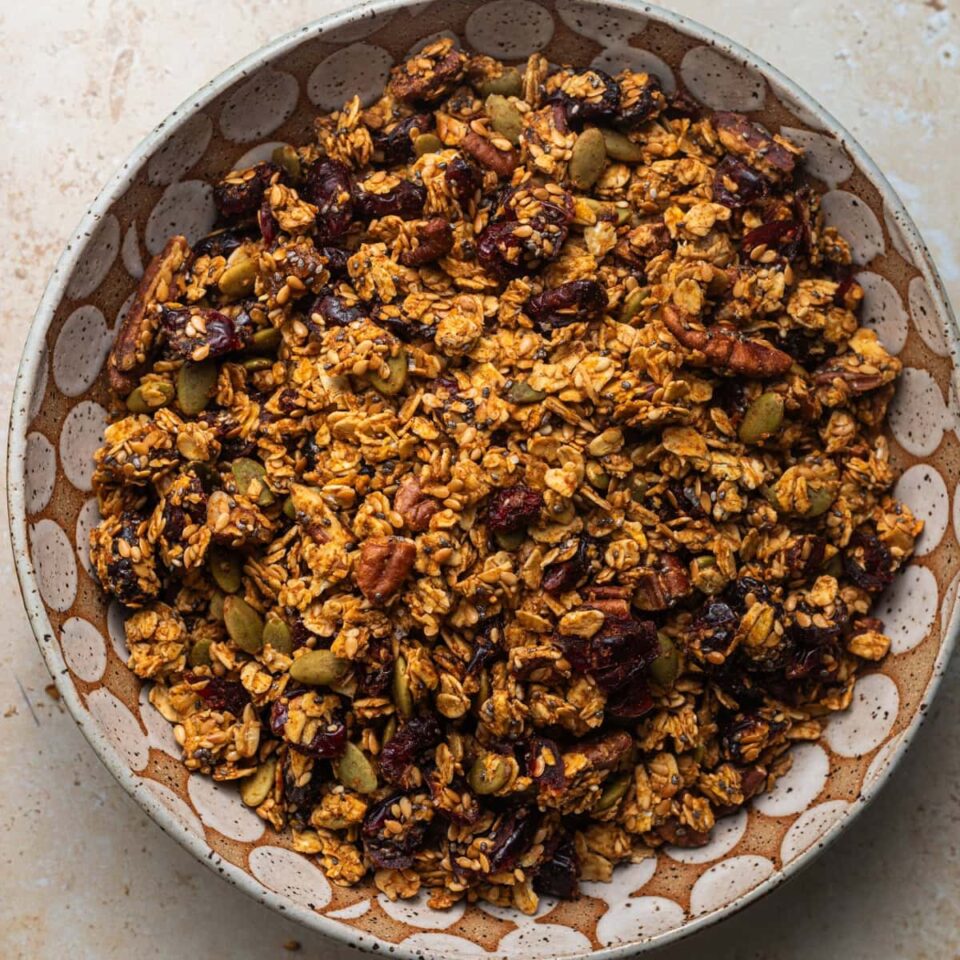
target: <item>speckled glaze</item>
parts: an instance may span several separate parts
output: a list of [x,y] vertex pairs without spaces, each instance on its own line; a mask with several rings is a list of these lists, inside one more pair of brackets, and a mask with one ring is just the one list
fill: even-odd
[[[739,908],[786,879],[835,836],[874,795],[920,723],[946,662],[958,621],[960,509],[960,405],[955,384],[956,328],[929,255],[893,191],[857,145],[828,114],[770,67],[713,33],[657,8],[554,0],[457,1],[373,4],[306,26],[235,66],[172,114],[136,151],[95,201],[51,279],[23,353],[11,421],[8,494],[18,573],[35,634],[65,703],[108,768],[160,826],[219,873],[262,901],[339,940],[405,957],[545,957],[626,955],[672,940]],[[536,917],[475,905],[434,912],[420,900],[393,904],[370,886],[346,890],[330,885],[322,873],[242,805],[235,791],[185,772],[169,725],[149,706],[144,689],[126,667],[121,609],[105,601],[90,575],[85,543],[98,511],[91,493],[92,453],[100,441],[110,400],[101,372],[109,343],[147,261],[176,230],[194,240],[210,228],[214,215],[209,177],[268,156],[276,144],[309,138],[314,111],[336,108],[354,91],[373,99],[394,62],[440,34],[474,50],[516,62],[541,49],[551,60],[616,70],[626,65],[658,74],[666,89],[686,89],[711,107],[743,110],[807,148],[806,171],[825,191],[825,214],[851,240],[866,295],[864,319],[906,366],[890,416],[891,449],[902,474],[895,492],[927,523],[914,560],[877,605],[893,644],[888,660],[858,681],[850,711],[831,719],[821,742],[798,745],[790,773],[748,810],[721,821],[709,846],[691,850],[665,848],[656,858],[616,870],[613,884],[584,883],[581,900],[567,904],[545,899]]]

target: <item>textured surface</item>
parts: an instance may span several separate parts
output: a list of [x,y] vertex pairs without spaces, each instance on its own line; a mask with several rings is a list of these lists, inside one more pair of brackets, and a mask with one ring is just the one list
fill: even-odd
[[[928,926],[938,914],[939,909],[936,903],[936,893],[926,886],[934,877],[938,877],[944,896],[951,885],[949,873],[944,872],[952,867],[954,871],[957,864],[950,862],[949,840],[950,836],[949,829],[948,812],[943,810],[944,825],[938,828],[934,827],[925,819],[921,836],[931,838],[929,842],[932,848],[939,851],[933,854],[933,861],[928,864],[917,863],[916,870],[924,875],[924,883],[919,888],[924,891],[925,900],[918,900],[914,909],[927,920],[927,925],[922,929],[928,932],[924,933],[919,930],[910,936],[897,951],[900,955],[911,956],[941,956],[946,946],[942,938],[948,931],[956,928],[956,920],[945,913],[940,920],[940,933],[936,933],[936,928]],[[814,94],[819,94],[822,100],[826,101],[854,130],[861,138],[868,150],[872,152],[881,165],[896,176],[901,173],[895,148],[896,138],[892,136],[892,128],[888,127],[886,137],[890,142],[891,150],[889,156],[882,151],[883,139],[877,140],[871,139],[871,134],[876,134],[878,128],[873,112],[877,105],[871,100],[871,107],[867,111],[867,119],[865,124],[856,123],[855,107],[851,106],[851,115],[847,115],[840,108],[839,92],[828,86],[821,88],[806,75],[801,65],[791,63],[788,59],[779,57],[777,50],[767,50],[759,39],[752,37],[749,32],[739,33],[731,27],[729,22],[721,22],[714,19],[713,24],[723,28],[770,58],[783,67],[802,83],[806,83]],[[900,859],[907,855],[902,842],[892,846],[879,845],[874,854],[880,853],[891,861],[888,865],[869,864],[869,869],[865,869],[863,873],[874,874],[877,881],[886,876],[887,884],[878,888],[876,894],[869,892],[866,887],[861,887],[861,895],[870,898],[862,903],[855,901],[843,902],[842,898],[827,898],[837,910],[836,924],[837,952],[846,944],[847,928],[840,923],[844,917],[856,912],[868,911],[885,895],[895,896],[896,887],[889,882],[891,875],[908,881],[912,878],[906,871],[906,864]],[[766,905],[756,908],[737,920],[733,921],[719,931],[707,934],[706,939],[715,939],[718,945],[728,937],[734,942],[734,937],[742,944],[736,955],[750,956],[746,951],[746,943],[750,941],[750,936],[745,936],[744,931],[752,931],[761,925],[764,910],[772,920],[777,914],[776,903],[784,898],[785,894],[775,894]],[[921,91],[915,86],[923,75],[923,71],[929,68],[932,63],[936,63],[935,58],[931,58],[929,51],[925,48],[926,53],[918,56],[918,61],[908,84],[898,86],[898,92],[892,90],[891,97],[896,92],[896,99],[902,97],[906,100],[916,101],[911,104],[903,103],[904,119],[913,122],[923,118],[924,109],[931,111],[937,107],[936,103],[923,104]],[[58,729],[55,733],[52,725],[49,721],[42,726],[32,731],[25,725],[23,736],[30,732],[35,734],[39,733],[38,742],[44,740],[44,751],[53,751],[53,745],[48,741],[55,736],[58,745],[73,742],[79,745],[80,756],[86,760],[89,777],[80,778],[88,785],[90,776],[95,780],[104,776],[99,768],[95,768],[96,762],[93,757],[76,737],[74,731],[64,727],[62,733]],[[203,877],[199,877],[199,883],[203,885],[205,903],[203,912],[205,916],[224,920],[224,929],[232,929],[239,920],[235,913],[235,908],[214,906],[220,897],[234,899],[237,895],[225,889],[216,889]],[[218,942],[225,953],[229,947],[234,948],[229,951],[236,956],[236,945],[239,941],[234,939],[234,935],[227,936],[214,930],[212,925],[217,921],[211,920],[211,930],[206,930],[205,923],[200,925],[204,929],[197,929],[195,923],[190,934],[192,945],[203,947],[202,953],[217,957]],[[60,454],[65,466],[72,459],[78,464],[78,469],[82,469],[80,464],[84,447],[91,430],[95,433],[95,428],[90,426],[91,419],[89,415],[77,416],[76,429],[72,432],[68,450],[64,449],[65,440],[61,441]],[[49,585],[50,596],[44,595],[50,605],[56,607],[60,602],[69,605],[71,598],[72,588],[69,575],[62,575],[58,569],[54,568],[43,578]],[[71,349],[95,351],[96,330],[102,319],[95,317],[86,317],[75,320],[78,330],[76,347]],[[831,876],[835,883],[844,876],[838,864],[825,873],[823,864],[819,864],[793,887],[794,896],[802,897],[801,885],[810,884],[810,878],[818,872],[821,876],[821,881],[811,885],[811,889],[818,889],[821,896],[824,892],[826,877]],[[80,393],[86,388],[87,383],[71,381],[69,366],[66,362],[62,365],[61,376],[58,376],[58,363],[56,350],[53,359],[53,374],[58,386],[62,392],[69,394]],[[34,947],[31,952],[35,955],[45,955],[47,951],[54,951],[56,946],[67,946],[69,941],[54,939],[63,936],[62,931],[55,934],[49,934],[47,941],[41,940],[35,945],[28,939],[21,942],[15,941],[12,945],[16,949]],[[72,648],[77,658],[76,664],[71,660],[70,664],[76,674],[80,675],[85,670],[96,671],[96,664],[89,663],[89,655],[83,636],[74,637]],[[48,790],[65,797],[69,792],[66,788],[72,773],[64,763],[64,769],[52,775],[47,771],[48,778],[43,786]],[[90,179],[83,179],[76,199],[77,205],[72,208],[71,218],[79,211],[79,205],[85,197],[92,195],[98,178],[102,179],[104,173],[111,164],[105,164],[103,169],[98,167]],[[936,751],[936,757],[946,757],[951,752],[944,740],[944,734],[940,735],[940,742],[935,742],[938,735],[927,732],[918,746],[917,751]],[[922,779],[924,788],[928,790],[932,772],[939,780],[941,773],[945,773],[943,778],[944,788],[944,796],[946,796],[946,785],[949,780],[949,771],[943,771],[943,761],[928,759],[925,764],[917,769],[923,769],[924,773]],[[42,870],[48,884],[59,887],[62,883],[51,865],[49,869],[44,869],[46,865],[33,852],[28,862],[32,871]],[[42,269],[36,261],[42,259],[34,255],[31,259],[27,276],[35,285],[42,281],[43,272],[48,266],[53,250],[48,250]],[[948,280],[956,280],[955,266],[951,258],[952,252],[945,246],[938,252],[940,261]],[[944,192],[944,188],[948,189],[953,185],[947,182],[932,192],[927,202],[938,217],[944,215],[944,206],[936,207],[937,202]],[[937,240],[935,221],[933,230],[931,231],[925,218],[923,206],[913,203],[913,209],[930,239]],[[127,743],[126,748],[129,752],[127,759],[136,770],[140,767],[139,745]],[[918,196],[922,201],[931,189],[929,176],[921,176],[917,174]],[[157,115],[162,114],[178,96],[189,91],[190,85],[181,90],[179,88],[169,100],[157,101]],[[92,712],[107,714],[113,710],[123,708],[104,698],[102,703],[98,701],[97,710],[93,709],[93,703],[90,704]],[[148,935],[147,943],[158,945],[158,956],[168,952],[161,946],[163,934],[159,931]],[[843,80],[843,84],[852,85],[852,89],[859,89],[860,79],[853,79],[864,76],[862,64],[859,74],[846,74]],[[54,820],[61,826],[69,821],[63,817],[51,817],[48,829],[43,833],[50,838],[56,838],[57,832],[53,826]],[[896,906],[899,917],[899,930],[906,929],[909,918],[902,913],[905,908],[903,901],[896,899]],[[145,899],[158,899],[152,889],[135,895],[130,904],[142,905]],[[858,862],[861,869],[866,865],[858,853],[852,851],[847,854],[850,870],[854,871]],[[144,883],[148,876],[147,871],[139,872],[128,860],[124,868],[136,876],[138,884]],[[245,36],[238,39],[235,49],[238,52],[255,45],[259,38],[249,40]],[[750,952],[760,952],[765,956],[771,956],[771,950],[779,949],[767,946],[764,939],[757,939],[757,947]],[[39,465],[46,459],[49,459],[50,452],[44,448],[42,443],[38,440],[36,457]],[[109,913],[115,918],[121,915],[133,919],[131,908],[114,907]],[[85,284],[85,277],[79,273],[74,281],[79,285],[77,290],[71,292],[78,297],[84,296],[87,291],[79,288]],[[938,711],[944,714],[950,713],[949,687],[945,699],[938,703]],[[889,815],[902,821],[909,815],[912,806],[908,805],[901,811],[895,811]],[[11,722],[31,724],[29,717],[25,716],[25,707],[21,705],[20,709],[21,715],[16,718],[8,718]],[[136,927],[142,930],[148,922],[153,923],[153,914],[144,915],[142,921],[137,914]],[[111,934],[119,932],[121,923],[115,919],[104,922]],[[920,447],[931,440],[929,434],[925,437],[917,435],[918,448],[914,452],[919,454],[928,452]],[[936,68],[947,72],[940,77],[942,83],[951,75],[950,58],[946,58],[945,65]],[[899,101],[896,105],[887,103],[884,111],[887,116],[896,115],[896,111],[899,106]],[[948,31],[939,41],[935,41],[932,48],[934,52],[945,43],[949,42]],[[150,97],[143,98],[138,92],[135,98],[138,106],[150,101],[156,94],[155,90]],[[889,823],[876,828],[879,833],[889,835],[894,832]],[[114,241],[109,235],[109,231],[105,231],[105,236],[101,237],[102,246],[110,247]],[[90,953],[90,955],[110,955],[103,952],[103,934],[101,933],[96,941],[102,945],[98,950]],[[932,157],[950,155],[939,153],[939,149],[945,149],[941,139],[937,152],[932,152],[926,161],[929,166]],[[266,926],[258,923],[257,928],[261,937],[276,921],[272,920]],[[91,830],[86,835],[95,836],[102,842],[106,838],[104,832]],[[873,948],[873,955],[884,955],[887,946],[879,947],[875,944]],[[31,238],[24,237],[18,245],[21,252],[27,248]],[[68,218],[61,233],[57,235],[57,242],[60,242],[70,224],[70,219]],[[112,144],[117,131],[113,131],[109,136],[105,135],[102,142]],[[49,176],[56,181],[63,177],[63,173],[58,174],[56,169],[51,169]],[[51,843],[51,850],[63,850],[63,840]],[[149,881],[152,885],[162,883],[163,873],[158,873],[156,877]],[[905,20],[917,12],[905,6],[903,13]],[[119,796],[119,789],[107,784],[110,796]],[[26,930],[22,936],[42,936],[39,929],[35,931]],[[911,758],[908,762],[906,778],[909,779],[909,771],[916,763],[916,758]],[[291,25],[291,21],[282,25],[275,20],[274,32],[278,32],[283,27]],[[848,848],[855,842],[848,839],[841,841],[841,849]],[[862,937],[862,933],[850,926],[848,935]],[[7,904],[7,909],[13,908],[16,913],[19,906],[14,899]],[[821,910],[816,926],[821,932],[824,919]],[[854,829],[854,839],[865,829],[862,824]],[[57,809],[49,804],[43,804],[46,817],[50,811]],[[117,148],[124,153],[130,140],[125,140]],[[885,796],[880,802],[881,810],[885,804],[889,806],[891,799]],[[70,481],[81,487],[83,478],[75,478],[71,476]],[[105,872],[110,861],[110,852],[105,850]],[[20,658],[15,665],[19,671],[23,666],[26,658]],[[927,344],[935,352],[939,352],[934,343],[924,337]],[[22,218],[18,218],[18,225],[21,229],[29,223]],[[190,86],[195,86],[202,77],[191,77]],[[154,842],[158,845],[164,842],[159,834],[155,834]],[[900,180],[909,182],[910,173],[906,170]],[[96,275],[96,264],[90,264],[90,276]],[[88,909],[85,911],[85,919],[97,916]],[[898,777],[900,784],[905,784],[905,775],[903,771]],[[928,944],[924,944],[924,936],[936,936]],[[865,102],[867,96],[866,92],[859,92],[859,99]],[[895,62],[894,66],[897,71],[903,64],[901,59]],[[893,909],[885,909],[880,912],[887,916],[893,913]],[[79,806],[75,797],[69,805],[75,809]],[[14,799],[14,809],[23,809],[25,805],[17,803]],[[802,949],[803,939],[797,939],[797,951]],[[911,199],[910,189],[904,189],[908,203]],[[923,133],[921,128],[913,139],[922,139]],[[62,137],[64,132],[62,123],[58,129],[58,136]],[[881,943],[888,944],[895,941],[889,936]],[[12,684],[12,690],[8,699],[13,702],[13,692],[17,688]],[[165,897],[168,906],[165,916],[169,918],[170,912],[169,905],[170,901]],[[9,742],[19,738],[15,732],[13,737],[4,738]],[[43,205],[34,204],[33,208],[39,213]],[[850,97],[850,88],[842,91],[845,97]],[[154,857],[149,857],[151,870],[155,863]],[[72,902],[68,905],[73,909],[77,909],[78,903]],[[214,64],[210,64],[207,73],[214,72]],[[179,63],[172,53],[170,63]],[[69,936],[76,937],[76,931],[71,928]],[[150,247],[149,225],[146,244]],[[275,944],[269,942],[265,945],[273,946],[278,953],[279,951]],[[182,71],[177,70],[178,81],[182,78]],[[69,951],[72,954],[76,952],[76,943]],[[916,161],[916,152],[910,157],[911,162]],[[872,814],[870,822],[878,818],[878,814]],[[50,151],[51,155],[59,157],[59,152]],[[257,131],[252,131],[251,138],[258,136]],[[917,382],[917,389],[922,389],[923,383]],[[276,935],[278,940],[284,935],[278,931]],[[859,947],[851,953],[855,957],[859,951]],[[60,862],[62,863],[68,859],[63,857],[61,852]],[[140,58],[140,47],[137,45],[137,57]],[[214,938],[209,941],[204,940],[205,935]],[[929,13],[922,13],[923,18],[929,18]],[[200,804],[194,796],[195,804],[199,809]],[[244,916],[250,916],[253,911],[246,911]],[[33,122],[37,122],[37,114],[33,114]],[[94,851],[85,851],[89,858]],[[887,75],[888,80],[894,71],[890,70]],[[810,902],[812,910],[816,906],[812,901],[805,901]],[[56,551],[51,549],[51,556],[56,556]],[[902,838],[903,834],[901,830],[895,830]],[[85,328],[83,334],[78,333],[81,327]],[[49,215],[44,223],[51,223]],[[261,951],[250,955],[264,955]],[[17,751],[22,758],[22,747]],[[869,37],[864,46],[870,46]],[[73,90],[76,84],[70,84],[69,88]],[[933,516],[939,512],[933,507]],[[57,717],[57,722],[63,724],[63,720]],[[851,886],[849,878],[844,885]],[[27,828],[25,824],[20,824],[21,829]],[[699,11],[689,11],[696,16]],[[948,48],[947,52],[953,54],[952,48]],[[124,122],[128,121],[130,117],[124,116]],[[782,933],[777,939],[782,943]],[[790,956],[790,953],[784,952],[782,956]],[[152,27],[148,32],[152,35],[154,31]],[[40,720],[46,720],[44,716],[40,714]],[[44,766],[48,765],[50,761],[46,759]],[[955,837],[956,827],[954,822],[953,827]],[[943,910],[948,910],[944,901]],[[249,943],[253,940],[244,940],[243,943]],[[111,872],[104,875],[109,876],[115,875]],[[943,14],[936,14],[942,20]],[[933,90],[933,76],[930,85]],[[901,787],[901,802],[903,798],[903,792]],[[42,489],[38,496],[43,497]],[[22,787],[15,792],[21,793]],[[156,53],[155,47],[150,53]],[[46,911],[49,920],[50,911]],[[191,872],[195,869],[190,865]],[[8,763],[7,769],[12,769]],[[118,110],[123,111],[122,105]],[[914,805],[919,801],[913,800]],[[930,808],[928,801],[925,805]],[[786,945],[782,950],[787,951]],[[933,814],[927,813],[925,817]],[[75,480],[80,479],[80,484]],[[37,688],[42,684],[37,683]],[[179,856],[184,856],[174,851]],[[875,52],[870,56],[876,56]],[[36,224],[32,225],[36,230]],[[63,907],[68,906],[64,902]],[[855,875],[851,872],[849,876]],[[25,638],[25,633],[21,630]]]

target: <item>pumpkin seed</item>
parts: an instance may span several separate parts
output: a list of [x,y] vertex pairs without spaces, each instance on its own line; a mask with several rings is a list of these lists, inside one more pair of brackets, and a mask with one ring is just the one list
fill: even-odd
[[784,401],[781,394],[774,392],[765,392],[758,397],[749,405],[739,428],[739,437],[742,442],[748,444],[754,444],[775,434],[782,424],[784,416]]
[[240,789],[241,799],[245,805],[255,808],[265,801],[270,794],[275,783],[277,761],[273,758],[269,758],[256,769],[255,773],[241,782]]
[[835,499],[834,493],[827,487],[823,487],[809,486],[807,492],[810,505],[807,510],[803,513],[804,518],[814,518],[819,516],[826,512],[832,505]]
[[289,495],[283,500],[282,510],[283,514],[290,520],[296,520],[296,508],[290,495]]
[[290,179],[294,181],[299,181],[301,177],[302,169],[299,155],[294,147],[285,144],[275,148],[272,154],[272,158],[273,162],[282,168]]
[[263,639],[264,645],[269,645],[277,652],[287,655],[293,654],[293,642],[291,630],[284,620],[272,619],[266,622],[263,633]]
[[388,377],[384,378],[378,374],[371,372],[367,374],[368,381],[378,392],[385,396],[392,396],[398,393],[406,383],[408,370],[407,366],[408,360],[406,351],[402,346],[395,355],[388,358],[386,362],[389,369]]
[[519,530],[517,531],[498,531],[494,534],[494,538],[501,549],[509,551],[515,550],[523,543],[526,538],[526,530]]
[[174,399],[175,390],[172,384],[166,381],[156,381],[148,384],[142,384],[133,390],[127,397],[126,404],[129,411],[138,414],[146,414],[166,405]]
[[620,322],[627,323],[641,311],[644,301],[649,294],[649,287],[639,287],[630,291],[625,298],[621,306],[619,317]]
[[491,94],[485,100],[485,111],[490,119],[491,128],[497,133],[514,145],[519,143],[520,134],[523,128],[523,119],[519,109],[504,96],[497,94]]
[[178,404],[182,412],[189,416],[196,416],[205,409],[213,393],[216,384],[218,372],[216,364],[208,359],[198,363],[187,361],[182,364],[177,374],[176,391]]
[[658,633],[659,647],[659,654],[650,665],[649,670],[651,676],[657,684],[665,688],[672,687],[679,673],[680,661],[680,655],[672,640],[663,633]]
[[210,616],[215,620],[222,622],[224,618],[223,610],[224,598],[223,594],[218,591],[211,596],[209,607]]
[[416,137],[413,142],[414,151],[417,157],[421,157],[429,153],[440,152],[443,148],[443,144],[439,137],[431,133],[424,133]]
[[513,382],[506,394],[507,400],[512,403],[520,405],[533,403],[543,400],[547,395],[546,393],[531,387],[527,382],[518,380]]
[[218,281],[218,286],[221,292],[227,296],[234,299],[246,296],[253,292],[258,269],[257,261],[250,257],[243,257],[225,268]]
[[345,677],[350,668],[350,662],[336,656],[328,649],[310,650],[293,661],[289,671],[291,678],[299,682],[315,686],[328,686],[339,681]]
[[573,147],[568,168],[568,176],[572,184],[579,189],[588,189],[598,180],[606,165],[607,156],[602,133],[597,128],[589,128],[579,135]]
[[633,776],[627,772],[610,778],[606,783],[599,799],[591,812],[598,813],[603,812],[612,808],[625,796],[629,789]]
[[608,490],[610,483],[610,477],[599,464],[593,461],[589,461],[585,468],[586,477],[591,486],[600,491],[604,492]]
[[396,660],[393,673],[392,690],[394,705],[401,717],[408,719],[413,716],[414,710],[413,699],[409,687],[406,659],[400,655]]
[[506,67],[498,77],[488,77],[478,81],[475,85],[481,96],[486,97],[492,94],[507,96],[520,96],[523,88],[522,74],[516,67]]
[[490,698],[492,690],[491,684],[488,672],[484,669],[480,673],[478,685],[478,690],[475,701],[478,708]]
[[258,612],[240,597],[231,595],[226,597],[224,601],[224,619],[228,635],[235,645],[246,652],[252,654],[258,653],[262,649],[263,641],[263,621]]
[[278,328],[270,326],[258,329],[252,336],[248,351],[254,353],[274,353],[280,345],[282,338],[281,332]]
[[395,734],[398,726],[396,716],[390,716],[385,726],[381,740],[382,745],[386,745],[391,740]]
[[242,494],[251,495],[251,486],[256,492],[256,501],[259,506],[268,506],[275,501],[274,495],[265,483],[266,471],[262,464],[250,458],[242,457],[232,461],[231,470],[236,481],[238,491]]
[[215,545],[211,545],[208,555],[211,574],[217,584],[225,593],[232,594],[237,592],[241,587],[242,560],[238,554],[226,548]]
[[647,481],[642,477],[637,476],[632,478],[630,482],[630,489],[631,499],[635,502],[641,502],[645,496],[647,488]]
[[496,753],[486,753],[477,758],[470,770],[467,777],[468,784],[475,793],[482,796],[492,794],[501,789],[508,783],[511,775],[511,766],[506,757]]
[[333,762],[333,770],[338,781],[346,787],[356,792],[364,795],[373,793],[378,787],[377,776],[373,765],[358,746],[348,740],[343,754]]
[[210,665],[211,661],[210,652],[210,648],[212,641],[209,639],[200,639],[191,646],[188,656],[188,663],[191,667],[195,667],[203,665]]
[[600,128],[607,154],[614,160],[625,162],[638,162],[643,159],[642,148],[623,134],[617,131],[605,128]]
[[241,366],[250,373],[266,370],[271,368],[273,364],[273,360],[268,357],[252,357],[246,359],[241,362]]

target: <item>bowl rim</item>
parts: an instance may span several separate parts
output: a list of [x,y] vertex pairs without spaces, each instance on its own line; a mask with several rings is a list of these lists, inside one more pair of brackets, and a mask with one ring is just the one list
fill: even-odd
[[[116,780],[160,828],[214,872],[262,904],[335,941],[368,952],[381,949],[380,941],[269,889],[244,870],[214,853],[148,789],[102,732],[89,719],[73,684],[39,591],[29,549],[25,468],[31,401],[41,361],[48,366],[46,335],[75,267],[106,211],[125,191],[159,145],[228,88],[309,39],[362,20],[420,5],[423,0],[368,0],[326,15],[277,37],[231,65],[184,100],[136,145],[90,205],[57,261],[28,330],[14,386],[7,444],[7,495],[8,519],[18,583],[34,636],[64,702],[89,744]],[[619,0],[576,0],[585,5],[627,11],[672,28],[760,73],[775,91],[785,93],[815,118],[823,131],[836,137],[878,192],[929,288],[938,317],[948,333],[953,385],[960,395],[960,329],[933,259],[909,213],[889,181],[849,131],[811,95],[774,66],[735,41],[705,25],[657,5]],[[797,875],[839,836],[873,800],[902,759],[925,718],[940,684],[960,630],[960,598],[955,597],[949,623],[945,626],[929,682],[906,728],[898,735],[895,746],[879,772],[839,819],[794,859],[752,889],[731,902],[669,931],[618,945],[557,955],[562,960],[615,960],[670,944],[727,918]],[[400,943],[389,946],[391,953],[404,960],[443,956],[430,948],[425,950]],[[434,933],[456,935],[455,924]],[[942,609],[949,595],[944,594],[937,609],[943,625]]]

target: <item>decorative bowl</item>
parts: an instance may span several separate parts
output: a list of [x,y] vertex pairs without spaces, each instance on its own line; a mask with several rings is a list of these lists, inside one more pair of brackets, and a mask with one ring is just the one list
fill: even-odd
[[[36,638],[67,706],[101,759],[151,817],[202,861],[255,898],[340,941],[401,956],[464,957],[489,953],[507,957],[623,956],[676,939],[743,906],[784,881],[831,841],[872,798],[914,736],[942,674],[958,623],[960,497],[951,484],[960,467],[960,444],[954,383],[958,332],[934,265],[896,194],[868,157],[830,115],[780,73],[732,42],[665,10],[619,2],[588,3],[577,0],[446,0],[434,3],[384,0],[324,18],[278,40],[230,68],[170,115],[131,155],[93,203],[54,271],[28,336],[16,384],[10,435],[8,494],[18,576]],[[795,747],[793,769],[747,811],[721,821],[709,846],[697,849],[664,848],[656,858],[617,870],[612,884],[587,883],[577,902],[543,901],[536,917],[477,904],[434,912],[420,900],[392,903],[371,885],[346,889],[330,885],[320,870],[243,806],[236,791],[184,770],[172,733],[127,667],[120,608],[106,602],[91,575],[85,542],[98,510],[91,492],[92,459],[107,419],[108,392],[102,370],[109,345],[145,263],[173,232],[196,240],[214,224],[210,177],[268,157],[276,144],[309,137],[314,111],[338,108],[354,91],[369,99],[379,92],[393,63],[442,32],[476,51],[517,62],[542,49],[551,61],[616,69],[628,65],[657,74],[668,91],[682,86],[711,108],[742,110],[806,148],[806,172],[828,190],[822,203],[828,219],[851,240],[865,294],[864,317],[905,366],[888,424],[894,463],[903,471],[895,491],[926,524],[914,559],[878,605],[893,644],[889,658],[857,682],[851,709],[829,721],[823,740]]]

